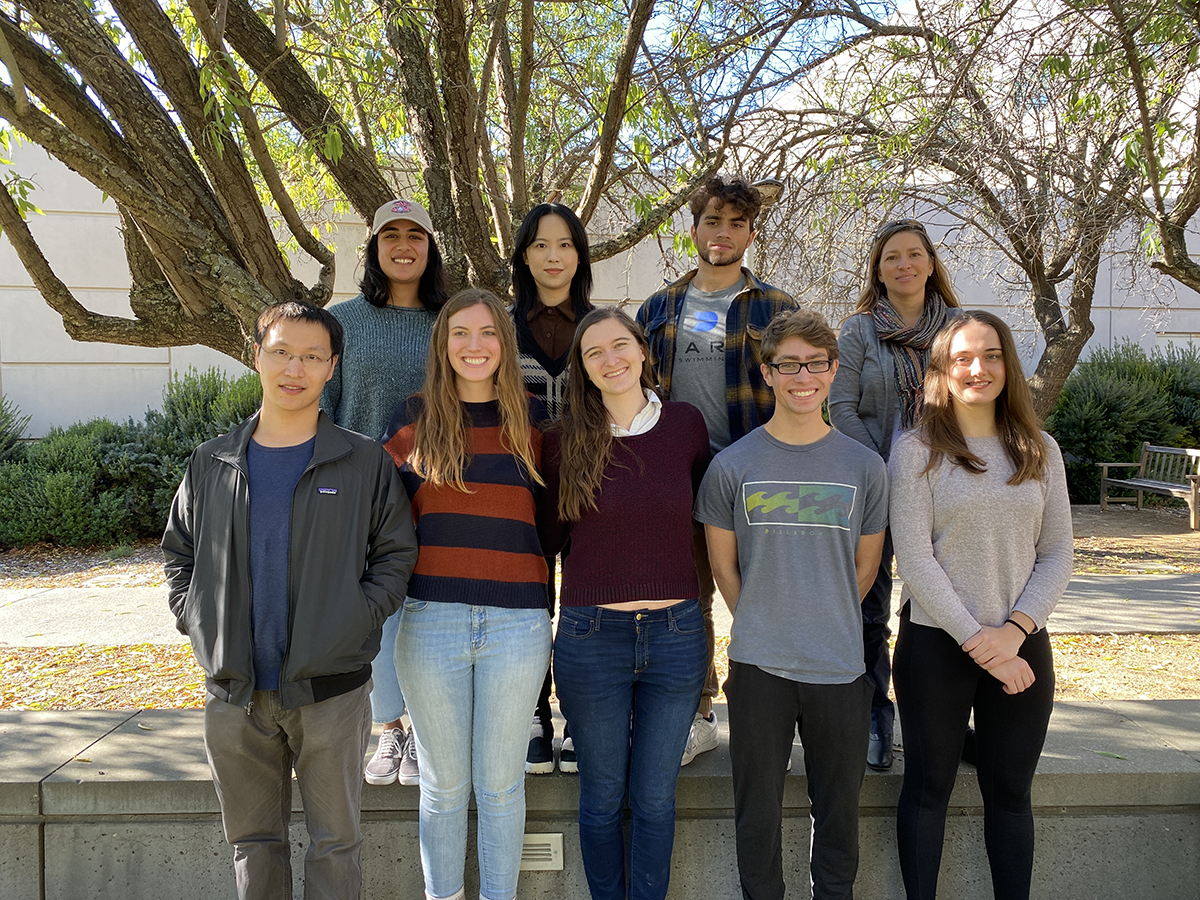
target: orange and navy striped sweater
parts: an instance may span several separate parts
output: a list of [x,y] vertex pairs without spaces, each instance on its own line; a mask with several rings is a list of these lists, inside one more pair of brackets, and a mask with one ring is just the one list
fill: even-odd
[[[539,488],[529,479],[521,463],[502,446],[498,401],[464,404],[472,423],[468,436],[473,454],[462,475],[469,494],[448,485],[431,486],[408,462],[422,398],[416,394],[398,407],[385,433],[382,443],[397,465],[412,506],[419,548],[418,560],[407,590],[412,599],[511,608],[541,608],[547,605],[546,585],[548,572],[539,541],[536,516]],[[530,397],[530,425],[534,457],[540,466],[542,435],[538,425],[547,418],[541,402]]]

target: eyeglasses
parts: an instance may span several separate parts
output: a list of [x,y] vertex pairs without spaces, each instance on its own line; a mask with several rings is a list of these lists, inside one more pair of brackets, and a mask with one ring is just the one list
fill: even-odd
[[917,219],[909,218],[890,221],[879,226],[875,232],[874,237],[877,241],[882,236],[892,231],[912,230],[925,234],[926,229],[923,223]]
[[798,375],[802,369],[806,369],[812,374],[823,374],[828,372],[832,367],[834,361],[827,359],[804,362],[791,361],[775,362],[766,362],[767,365],[782,375]]
[[261,348],[260,351],[264,359],[274,366],[282,369],[290,365],[292,359],[299,359],[306,371],[319,371],[329,362],[332,357],[324,358],[316,354],[293,354],[281,348],[269,349]]

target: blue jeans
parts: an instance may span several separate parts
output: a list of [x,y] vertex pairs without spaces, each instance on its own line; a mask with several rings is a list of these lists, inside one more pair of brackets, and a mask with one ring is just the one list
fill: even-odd
[[385,621],[383,626],[380,650],[372,664],[372,672],[373,688],[370,695],[373,722],[378,723],[389,723],[399,720],[405,711],[404,697],[400,687],[396,668],[394,651],[402,610],[398,610]]
[[[554,649],[554,672],[561,708],[570,725],[579,764],[580,788],[580,840],[585,872],[593,900],[662,900],[668,890],[675,825],[675,793],[682,754],[708,669],[707,633],[699,600],[689,600],[664,609],[629,612],[596,607],[561,607]],[[628,858],[629,876],[627,895],[623,806],[627,791],[631,816]]]
[[395,650],[396,665],[414,731],[420,774],[420,842],[426,894],[433,898],[451,897],[463,888],[469,803],[473,788],[478,811],[478,848],[481,895],[489,900],[512,900],[516,893],[525,822],[524,766],[530,726],[538,694],[548,666],[551,647],[550,619],[545,609],[509,609],[444,602],[429,602],[408,598],[404,602]]

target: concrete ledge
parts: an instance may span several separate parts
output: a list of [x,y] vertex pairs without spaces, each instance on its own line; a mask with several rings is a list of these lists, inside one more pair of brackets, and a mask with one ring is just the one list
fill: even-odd
[[[45,900],[234,897],[230,859],[203,750],[201,712],[152,710],[137,712],[0,712],[0,897]],[[1058,703],[1032,793],[1038,827],[1034,895],[1065,900],[1117,896],[1194,899],[1200,882],[1200,701]],[[738,897],[727,744],[681,771],[671,898]],[[422,898],[417,832],[418,789],[396,785],[364,788],[364,898]],[[566,865],[562,871],[523,873],[520,897],[587,898],[576,828],[578,779],[558,774],[527,779],[527,833],[563,833]],[[861,864],[857,887],[860,897],[902,898],[894,835],[894,810],[903,771],[902,751],[892,773],[867,772],[861,796]],[[963,767],[950,803],[940,895],[968,900],[992,896],[983,839],[981,800],[973,771]],[[797,746],[785,796],[785,868],[791,897],[807,897],[808,809],[802,749]],[[299,792],[294,792],[293,859],[299,885],[305,836]]]

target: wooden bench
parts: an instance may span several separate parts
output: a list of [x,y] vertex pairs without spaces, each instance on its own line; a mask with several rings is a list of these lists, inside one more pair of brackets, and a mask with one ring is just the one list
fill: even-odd
[[[1143,493],[1148,492],[1181,498],[1187,501],[1190,513],[1190,529],[1200,530],[1200,450],[1180,448],[1153,446],[1147,442],[1143,444],[1140,462],[1134,463],[1096,463],[1101,469],[1101,509],[1105,510],[1109,501],[1129,501],[1133,497],[1108,497],[1109,487],[1119,487],[1136,491],[1137,509],[1143,508]],[[1110,467],[1136,468],[1136,473],[1127,478],[1110,478],[1108,472]]]

